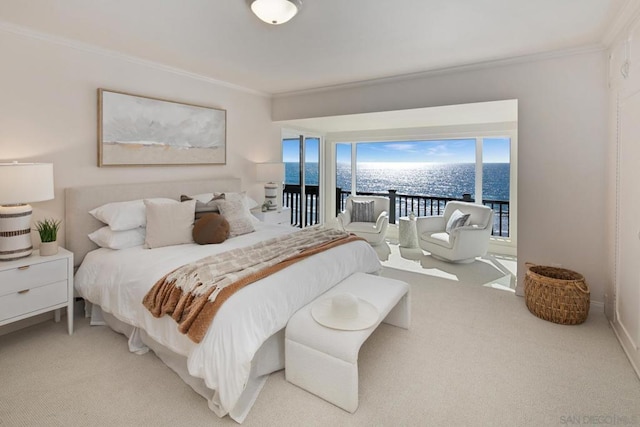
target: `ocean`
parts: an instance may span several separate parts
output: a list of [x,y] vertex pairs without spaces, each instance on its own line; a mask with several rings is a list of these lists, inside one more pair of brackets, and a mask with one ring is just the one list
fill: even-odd
[[[426,163],[376,162],[374,163],[359,163],[356,178],[357,192],[364,192],[385,193],[390,189],[395,189],[400,194],[455,198],[462,198],[462,194],[469,193],[473,198],[475,191],[475,163],[448,163],[444,164]],[[508,201],[510,192],[510,163],[484,163],[483,168],[483,199]],[[344,163],[337,163],[337,186],[346,191],[351,191],[351,172],[350,164]],[[285,167],[285,184],[299,184],[299,164],[295,162],[286,162]],[[319,179],[318,163],[307,163],[305,172],[307,185],[318,185]]]

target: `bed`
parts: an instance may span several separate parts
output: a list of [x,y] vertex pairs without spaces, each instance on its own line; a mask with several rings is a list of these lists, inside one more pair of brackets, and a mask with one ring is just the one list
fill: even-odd
[[211,192],[240,192],[241,180],[233,178],[211,180],[111,185],[67,188],[65,192],[66,247],[73,252],[78,268],[75,278],[75,286],[79,294],[87,302],[92,324],[105,324],[128,337],[129,351],[143,353],[150,349],[200,395],[207,400],[209,408],[220,417],[228,415],[239,424],[245,419],[270,373],[284,368],[283,330],[288,320],[295,312],[344,279],[355,272],[377,273],[381,266],[374,250],[364,241],[350,242],[313,255],[239,290],[221,306],[201,342],[196,343],[178,331],[177,323],[167,315],[156,319],[142,304],[143,297],[162,276],[176,268],[207,256],[250,245],[261,240],[291,233],[299,229],[287,226],[263,224],[256,220],[254,232],[230,238],[221,244],[208,245],[186,244],[147,249],[140,245],[119,250],[100,248],[86,236],[106,225],[89,214],[90,209],[112,202],[163,197],[180,200],[180,196]]

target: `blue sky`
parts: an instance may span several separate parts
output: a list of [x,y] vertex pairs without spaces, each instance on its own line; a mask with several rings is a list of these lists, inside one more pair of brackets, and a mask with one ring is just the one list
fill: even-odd
[[[417,141],[361,143],[357,143],[357,156],[358,162],[404,162],[475,163],[475,139],[458,139],[452,140]],[[483,145],[483,162],[488,163],[509,163],[510,138],[485,138]],[[283,145],[283,161],[288,162],[297,162],[299,155],[297,140],[284,140]],[[307,139],[307,162],[318,162],[318,139]],[[347,144],[337,144],[337,162],[350,162],[351,147]]]

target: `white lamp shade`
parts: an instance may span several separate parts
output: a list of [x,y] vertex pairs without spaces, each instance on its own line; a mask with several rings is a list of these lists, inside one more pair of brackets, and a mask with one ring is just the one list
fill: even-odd
[[256,177],[258,182],[273,182],[282,183],[284,179],[285,167],[284,163],[278,162],[274,162],[272,163],[260,163],[256,164]]
[[53,164],[47,163],[0,163],[0,205],[6,205],[21,204],[54,199]]
[[256,16],[263,21],[270,24],[276,25],[284,23],[290,20],[296,15],[301,4],[301,0],[249,0],[251,9]]

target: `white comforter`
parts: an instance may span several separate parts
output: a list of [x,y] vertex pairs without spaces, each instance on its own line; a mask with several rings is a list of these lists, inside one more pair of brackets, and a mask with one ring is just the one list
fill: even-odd
[[240,397],[249,377],[253,357],[264,341],[285,326],[291,316],[299,309],[351,274],[358,271],[372,273],[380,270],[380,263],[374,250],[365,242],[359,241],[339,246],[306,259],[240,290],[222,305],[202,342],[196,344],[177,331],[177,325],[168,315],[156,320],[142,305],[142,299],[155,282],[170,271],[182,265],[209,255],[252,244],[258,241],[294,231],[296,228],[258,224],[254,233],[232,238],[220,245],[203,245],[190,244],[151,249],[137,247],[121,250],[97,249],[86,256],[75,277],[75,287],[83,298],[100,306],[120,320],[145,330],[149,336],[171,350],[188,358],[189,375],[205,379],[206,386],[216,391],[215,402],[210,402],[218,416],[224,416],[232,410]]

